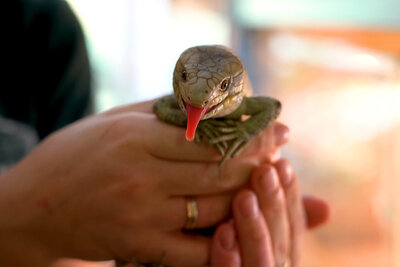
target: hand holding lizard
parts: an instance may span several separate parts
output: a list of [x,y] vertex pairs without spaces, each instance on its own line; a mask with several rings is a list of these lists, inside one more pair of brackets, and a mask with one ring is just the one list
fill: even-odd
[[[199,216],[195,227],[205,227],[213,225],[225,218],[230,212],[229,207],[233,192],[245,184],[253,168],[259,164],[257,142],[247,147],[241,156],[231,160],[222,168],[218,165],[221,158],[214,149],[183,141],[184,129],[170,126],[160,121],[152,114],[142,112],[150,106],[140,104],[116,108],[104,113],[89,117],[55,133],[45,140],[29,155],[18,164],[0,177],[0,214],[8,214],[0,219],[0,239],[9,241],[0,244],[0,250],[5,256],[0,259],[1,265],[20,266],[43,266],[60,257],[68,257],[95,260],[122,259],[128,261],[134,257],[143,262],[155,262],[165,255],[165,264],[176,266],[202,265],[209,260],[210,238],[182,234],[181,230],[186,222],[185,196],[190,195],[197,196]],[[268,152],[264,159],[272,157],[276,150],[274,126],[264,133]],[[20,257],[20,251],[24,251],[24,257]]]

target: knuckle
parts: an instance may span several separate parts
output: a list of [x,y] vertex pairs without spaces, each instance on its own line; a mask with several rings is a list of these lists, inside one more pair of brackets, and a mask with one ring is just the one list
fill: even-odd
[[268,197],[268,201],[267,202],[266,200],[265,207],[263,208],[266,213],[271,214],[283,213],[285,209],[286,204],[285,201],[285,197],[284,193],[282,189],[278,187],[278,188],[275,192],[271,193]]
[[248,234],[248,237],[251,242],[259,247],[267,245],[268,241],[267,233],[265,229],[263,228],[258,224],[253,224],[255,225],[250,226],[251,228]]
[[254,162],[244,162],[238,163],[233,160],[226,160],[228,161],[218,168],[217,182],[216,186],[222,190],[228,191],[237,189],[241,187],[247,183],[252,171],[255,167]]

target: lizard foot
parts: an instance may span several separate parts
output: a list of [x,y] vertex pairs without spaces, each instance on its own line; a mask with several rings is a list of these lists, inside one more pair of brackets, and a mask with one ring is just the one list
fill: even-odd
[[[216,126],[214,122],[214,120],[205,120],[200,122],[198,126],[196,131],[195,138],[196,142],[201,142],[205,136],[208,140],[216,139],[219,135],[220,137],[220,133],[217,129],[216,131]],[[222,156],[224,156],[228,147],[228,143],[224,141],[223,141],[212,144],[217,148],[217,149]]]
[[197,131],[199,135],[198,139],[201,141],[204,136],[207,137],[209,143],[215,146],[218,150],[222,156],[221,165],[228,157],[233,157],[239,154],[251,138],[251,135],[246,131],[246,127],[244,127],[243,122],[235,120],[211,120],[205,120],[200,122]]
[[222,159],[221,163],[229,157],[234,157],[240,153],[244,148],[248,142],[253,138],[248,132],[244,126],[242,122],[238,121],[227,120],[225,125],[221,125],[214,130],[219,133],[214,137],[209,139],[210,144],[228,143],[228,147],[227,147]]

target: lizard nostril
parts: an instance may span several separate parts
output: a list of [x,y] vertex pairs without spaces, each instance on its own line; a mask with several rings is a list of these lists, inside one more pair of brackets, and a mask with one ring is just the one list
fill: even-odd
[[206,99],[203,103],[205,104],[203,105],[207,105],[209,101],[207,100]]

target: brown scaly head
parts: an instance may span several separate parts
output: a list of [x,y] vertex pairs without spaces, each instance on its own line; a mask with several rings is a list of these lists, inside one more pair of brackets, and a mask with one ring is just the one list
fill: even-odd
[[197,126],[200,120],[211,118],[226,116],[238,108],[244,96],[248,94],[252,87],[247,82],[247,74],[241,61],[231,50],[223,46],[211,45],[213,46],[198,46],[189,48],[182,53],[176,64],[173,76],[173,82],[174,92],[180,107],[187,115],[187,119],[186,140],[193,140]]

